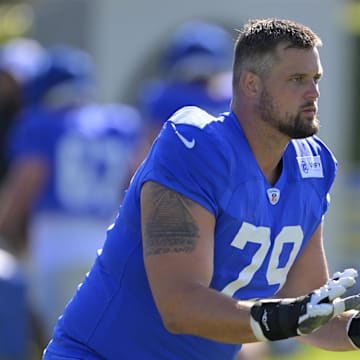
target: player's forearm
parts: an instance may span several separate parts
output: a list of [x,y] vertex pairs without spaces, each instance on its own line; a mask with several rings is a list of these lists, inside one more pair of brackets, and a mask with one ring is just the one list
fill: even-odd
[[47,165],[42,159],[32,158],[27,158],[17,162],[12,167],[6,179],[2,185],[0,191],[0,201],[1,205],[0,212],[0,232],[4,235],[11,234],[14,228],[18,227],[21,223],[33,204],[34,200],[38,195],[42,188],[47,178]]
[[337,273],[320,288],[307,295],[296,298],[259,300],[254,303],[242,301],[238,302],[205,286],[190,284],[171,292],[171,296],[162,297],[163,301],[157,301],[165,325],[170,332],[196,335],[210,339],[227,343],[243,343],[259,341],[278,340],[310,334],[325,325],[324,329],[314,335],[304,338],[306,342],[325,349],[342,351],[355,349],[354,344],[359,348],[360,340],[360,319],[358,315],[349,322],[352,315],[343,311],[359,308],[360,295],[355,295],[345,298],[340,298],[348,289],[354,285],[357,272],[353,269],[347,269],[341,273]]
[[257,341],[253,334],[250,325],[250,308],[253,303],[247,302],[239,302],[211,289],[201,286],[195,286],[180,294],[173,298],[169,304],[163,307],[161,312],[164,323],[166,327],[170,332],[178,334],[190,334],[225,343],[244,343]]

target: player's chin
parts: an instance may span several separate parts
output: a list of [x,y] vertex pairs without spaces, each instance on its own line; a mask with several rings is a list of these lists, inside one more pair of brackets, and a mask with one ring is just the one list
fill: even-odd
[[310,126],[319,127],[320,122],[317,116],[317,112],[313,111],[303,111],[301,116],[302,120],[306,123],[310,123],[312,125]]
[[319,130],[320,126],[319,128],[319,124],[318,122],[314,122],[311,127],[310,127],[308,132],[308,136],[312,136],[317,134]]
[[314,112],[307,112],[309,113],[303,114],[302,118],[304,125],[317,131],[318,131],[320,126],[320,122],[318,118]]
[[314,121],[310,122],[303,123],[302,126],[298,127],[294,132],[291,137],[294,139],[298,139],[305,138],[312,136],[318,133],[319,129],[319,122],[314,119]]

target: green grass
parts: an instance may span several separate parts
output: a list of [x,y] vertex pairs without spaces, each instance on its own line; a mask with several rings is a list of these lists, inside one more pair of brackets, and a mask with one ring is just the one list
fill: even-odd
[[360,360],[360,351],[340,352],[331,352],[322,350],[312,347],[308,346],[304,346],[302,349],[292,354],[286,356],[282,356],[272,357],[268,360]]

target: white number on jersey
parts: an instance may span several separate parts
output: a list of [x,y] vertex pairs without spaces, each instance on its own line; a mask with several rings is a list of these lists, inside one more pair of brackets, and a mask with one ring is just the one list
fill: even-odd
[[[235,292],[249,284],[260,267],[261,267],[267,256],[271,246],[270,233],[270,228],[264,227],[257,227],[251,224],[244,222],[231,244],[233,246],[239,249],[244,249],[247,243],[255,243],[260,245],[253,257],[251,263],[247,266],[239,273],[238,278],[228,284],[222,291],[224,293],[230,296],[234,296]],[[275,238],[273,247],[270,255],[270,259],[266,275],[267,280],[269,285],[279,285],[279,289],[284,285],[288,273],[295,260],[296,256],[300,249],[303,238],[303,233],[300,226],[285,226]],[[279,259],[285,243],[292,243],[293,245],[287,262],[284,267],[279,267]]]
[[101,212],[107,212],[115,210],[119,201],[120,191],[127,175],[129,163],[129,153],[125,146],[118,139],[112,138],[93,139],[89,140],[78,135],[69,135],[62,139],[57,148],[56,169],[57,174],[56,185],[56,190],[61,203],[66,207],[73,210],[87,210],[91,208]]

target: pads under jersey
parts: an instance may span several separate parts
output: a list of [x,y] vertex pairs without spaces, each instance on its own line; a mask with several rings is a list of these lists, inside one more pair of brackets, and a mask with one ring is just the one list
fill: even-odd
[[106,359],[189,360],[233,359],[240,345],[224,344],[195,336],[170,334],[164,327],[152,297],[144,267],[141,239],[140,206],[140,191],[143,183],[150,180],[158,182],[186,196],[203,206],[216,218],[215,237],[214,266],[211,287],[237,299],[250,299],[271,297],[284,285],[289,270],[306,245],[309,239],[322,221],[329,204],[328,193],[336,174],[336,160],[321,140],[316,137],[291,141],[285,150],[282,161],[282,173],[275,185],[270,185],[259,168],[238,121],[233,113],[227,113],[216,118],[195,107],[186,107],[177,112],[164,126],[145,161],[136,173],[127,192],[115,223],[108,231],[106,242],[91,271],[66,309],[55,331],[55,336],[48,349],[55,353],[81,357],[87,350],[96,358]]

